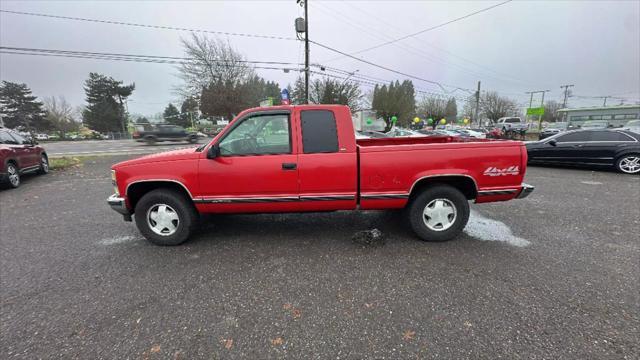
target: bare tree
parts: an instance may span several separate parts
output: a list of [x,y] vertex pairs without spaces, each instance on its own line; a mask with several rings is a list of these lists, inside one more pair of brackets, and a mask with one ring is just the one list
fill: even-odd
[[79,127],[79,123],[75,121],[74,116],[78,114],[71,105],[66,100],[63,96],[55,97],[51,96],[44,99],[44,107],[46,114],[46,119],[50,122],[54,129],[60,133],[60,137],[64,138],[67,132],[77,131]]
[[200,96],[201,91],[214,83],[235,85],[246,80],[255,74],[253,68],[249,67],[244,60],[242,55],[232,48],[230,44],[216,38],[207,37],[206,35],[198,35],[194,33],[190,39],[181,39],[185,54],[190,59],[179,67],[180,76],[184,82],[184,86],[177,91],[186,98],[195,96],[196,97]]
[[483,116],[494,121],[502,117],[509,116],[517,116],[519,111],[517,102],[509,98],[500,96],[497,92],[486,92],[480,96],[480,107]]
[[434,122],[438,122],[438,121],[446,116],[447,100],[432,96],[426,96],[418,103],[417,110],[417,114],[433,119]]
[[348,105],[352,111],[356,111],[360,109],[362,94],[357,83],[348,80],[342,81],[331,79],[326,77],[322,79],[316,79],[310,83],[310,88],[309,95],[311,103],[322,104],[339,104]]
[[557,112],[562,108],[562,104],[554,100],[550,100],[544,104],[545,112],[542,118],[543,121],[550,122],[557,122],[562,120],[562,114]]

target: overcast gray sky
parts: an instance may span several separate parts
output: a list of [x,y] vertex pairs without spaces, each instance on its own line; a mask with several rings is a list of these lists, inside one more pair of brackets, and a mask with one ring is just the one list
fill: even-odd
[[[638,101],[640,94],[640,1],[513,1],[485,12],[399,42],[357,55],[372,62],[423,78],[465,88],[474,88],[480,79],[483,89],[497,91],[524,103],[529,101],[525,91],[550,89],[547,99],[562,100],[562,84],[574,84],[574,94],[584,96],[613,95],[628,98],[627,102]],[[219,31],[295,37],[293,22],[303,12],[294,0],[281,1],[121,2],[56,1],[36,2],[0,1],[0,9],[106,20]],[[346,2],[309,0],[310,39],[349,53],[428,28],[501,2],[497,1],[447,2],[423,1],[358,1]],[[178,99],[172,92],[173,87],[181,83],[173,65],[0,54],[0,76],[2,80],[27,83],[38,97],[63,95],[74,105],[83,105],[84,99],[83,82],[90,72],[99,72],[137,86],[128,107],[132,113],[154,114],[161,111],[170,100],[178,105]],[[135,27],[0,13],[0,46],[171,56],[183,56],[179,38],[189,36],[189,32]],[[222,36],[249,60],[303,62],[303,45],[298,41]],[[399,75],[347,58],[328,61],[340,55],[312,45],[310,61],[387,80],[405,79]],[[295,82],[296,73],[277,70],[258,70],[259,75],[284,85]],[[571,98],[570,106],[601,105],[602,99]],[[418,89],[439,92],[443,91],[431,83],[413,80]],[[462,97],[465,93],[459,90],[453,93]]]

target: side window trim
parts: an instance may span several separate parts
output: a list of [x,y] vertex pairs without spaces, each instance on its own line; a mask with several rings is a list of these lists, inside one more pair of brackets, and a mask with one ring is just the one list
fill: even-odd
[[291,113],[290,111],[274,110],[276,111],[270,110],[272,111],[266,110],[268,111],[262,111],[252,112],[246,115],[239,119],[217,140],[216,144],[218,145],[222,143],[233,131],[245,121],[254,117],[274,115],[283,115],[287,116],[288,132],[289,148],[289,152],[279,153],[263,153],[241,154],[220,154],[220,157],[240,157],[253,156],[284,155],[288,155],[293,154],[292,120]]

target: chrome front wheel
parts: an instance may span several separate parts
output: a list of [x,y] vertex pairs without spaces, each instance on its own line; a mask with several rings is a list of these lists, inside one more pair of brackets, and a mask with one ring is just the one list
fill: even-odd
[[633,174],[640,173],[640,155],[632,154],[634,155],[628,155],[624,156],[618,160],[617,165],[618,170],[625,173],[629,174]]
[[161,236],[170,236],[176,233],[180,222],[178,214],[171,206],[164,204],[157,204],[150,207],[146,216],[149,228],[155,233]]
[[20,176],[18,168],[13,164],[11,162],[7,167],[7,172],[9,183],[11,187],[16,188],[20,185]]

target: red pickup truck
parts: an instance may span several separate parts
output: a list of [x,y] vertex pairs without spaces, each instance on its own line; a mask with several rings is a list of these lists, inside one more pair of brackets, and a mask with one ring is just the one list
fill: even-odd
[[533,191],[533,187],[522,183],[527,162],[527,150],[522,142],[456,138],[444,136],[368,139],[356,139],[349,107],[340,105],[300,105],[250,109],[242,112],[219,134],[210,142],[199,147],[160,153],[118,163],[111,168],[115,194],[108,199],[108,204],[128,221],[134,216],[138,229],[151,242],[160,245],[176,245],[186,241],[198,223],[199,213],[254,213],[392,209],[405,208],[409,223],[419,238],[428,241],[445,241],[453,238],[463,230],[469,218],[469,199],[479,203],[501,201],[524,197]]

